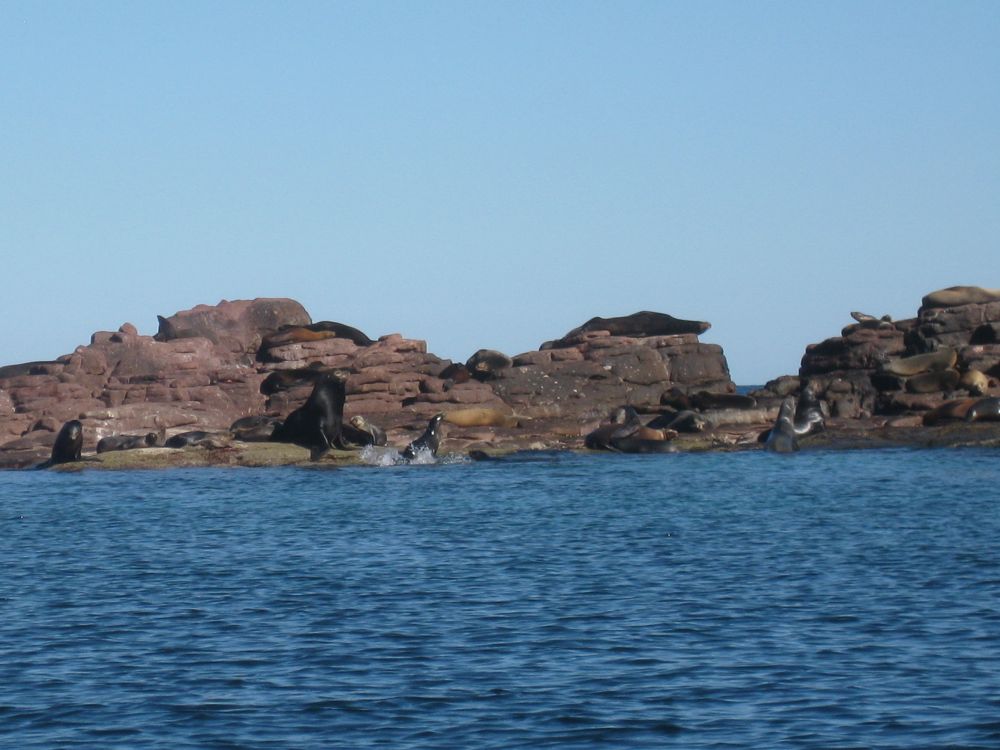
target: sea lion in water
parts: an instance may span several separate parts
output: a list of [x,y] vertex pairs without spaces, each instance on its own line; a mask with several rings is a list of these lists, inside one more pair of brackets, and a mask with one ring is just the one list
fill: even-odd
[[371,422],[361,415],[356,415],[349,420],[349,424],[355,432],[347,432],[348,425],[344,425],[346,437],[352,442],[361,445],[387,446],[387,437],[384,430]]
[[797,400],[793,425],[797,436],[803,436],[823,430],[825,426],[825,420],[819,399],[816,396],[811,384],[807,384],[802,389]]
[[796,405],[796,400],[790,396],[782,401],[778,416],[765,441],[765,449],[772,452],[781,453],[791,453],[799,450],[799,446],[796,438],[797,434],[794,423],[794,417]]
[[921,309],[944,307],[954,307],[969,304],[994,302],[1000,300],[1000,289],[991,289],[975,286],[953,286],[926,294],[922,299]]
[[308,399],[302,406],[290,413],[283,423],[276,427],[272,436],[272,441],[292,443],[310,449],[310,460],[316,460],[328,450],[335,447],[342,450],[349,449],[342,438],[342,427],[343,409],[346,398],[344,381],[340,377],[327,375],[317,381]]
[[98,454],[107,452],[129,450],[151,447],[157,447],[162,441],[163,435],[156,432],[150,432],[143,435],[114,435],[101,438],[96,447],[96,451]]
[[416,456],[418,452],[424,450],[429,451],[432,456],[436,456],[439,445],[440,438],[439,431],[440,425],[444,418],[444,414],[440,413],[433,416],[430,420],[427,427],[422,435],[410,443],[401,454],[404,459],[409,460],[413,460]]
[[953,368],[957,360],[957,353],[955,349],[948,347],[943,347],[935,351],[891,360],[882,366],[883,372],[901,376],[911,376],[926,372],[938,371]]
[[264,442],[271,441],[274,430],[281,421],[276,417],[260,415],[239,418],[230,425],[229,432],[235,439],[244,442]]
[[56,437],[49,459],[36,467],[38,469],[48,468],[55,465],[80,461],[83,442],[83,430],[82,423],[75,419],[65,422]]
[[481,349],[476,352],[466,361],[465,366],[473,378],[482,381],[496,378],[499,372],[512,366],[512,359],[501,352],[495,350]]
[[447,412],[444,418],[448,423],[463,427],[492,426],[507,427],[511,428],[519,426],[519,420],[515,416],[493,408],[466,408]]
[[968,422],[983,421],[1000,421],[1000,398],[996,397],[990,397],[976,401],[969,409],[966,414],[965,419]]

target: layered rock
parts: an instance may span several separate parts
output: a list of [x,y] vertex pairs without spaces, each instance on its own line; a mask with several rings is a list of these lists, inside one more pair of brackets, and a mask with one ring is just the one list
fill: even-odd
[[806,381],[810,382],[833,416],[849,418],[914,414],[932,409],[949,399],[967,395],[985,395],[996,389],[1000,373],[1000,345],[997,341],[1000,330],[1000,304],[996,291],[973,287],[954,287],[925,295],[916,317],[894,322],[856,313],[852,314],[859,322],[846,326],[839,335],[807,347],[797,377],[787,376],[771,382],[758,395],[762,397],[780,397],[796,391]]

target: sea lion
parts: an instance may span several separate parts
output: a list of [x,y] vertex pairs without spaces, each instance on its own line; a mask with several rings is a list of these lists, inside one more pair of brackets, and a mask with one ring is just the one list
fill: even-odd
[[440,438],[439,431],[440,425],[444,418],[444,414],[440,413],[433,416],[430,420],[427,427],[422,435],[410,443],[401,454],[403,458],[409,461],[414,459],[419,451],[429,451],[432,456],[436,456],[439,445]]
[[1000,289],[992,289],[975,286],[953,286],[929,293],[922,298],[921,309],[927,308],[952,307],[970,304],[994,302],[1000,300]]
[[232,436],[227,432],[213,432],[194,430],[176,434],[166,439],[164,447],[175,449],[190,447],[222,448],[230,446]]
[[310,449],[310,460],[317,460],[328,450],[335,447],[342,450],[349,449],[342,437],[342,427],[343,409],[346,398],[345,383],[339,376],[324,375],[315,385],[305,404],[289,414],[283,422],[275,428],[271,440],[278,442],[288,442]]
[[57,436],[52,448],[51,454],[49,459],[36,467],[38,469],[48,468],[55,465],[80,461],[83,442],[83,426],[79,420],[74,419],[63,424]]
[[996,397],[990,397],[976,401],[968,410],[965,417],[965,421],[969,422],[982,421],[1000,421],[1000,398]]
[[982,396],[986,394],[989,389],[989,378],[982,372],[976,369],[970,369],[962,374],[959,382],[960,386],[964,388],[972,395]]
[[885,328],[892,327],[892,319],[890,315],[885,315],[877,317],[861,312],[854,311],[849,314],[863,328]]
[[229,430],[234,439],[243,442],[264,442],[271,441],[274,430],[281,421],[276,417],[260,415],[239,418],[230,425]]
[[607,450],[626,453],[649,453],[672,452],[673,448],[668,442],[678,435],[675,430],[652,428],[644,424],[634,408],[628,406],[615,409],[609,417],[609,423],[600,426],[587,435],[584,440],[585,447],[595,450]]
[[304,343],[336,338],[336,333],[329,331],[314,331],[305,326],[284,327],[278,331],[263,337],[260,347],[258,352],[263,352],[276,347],[299,343]]
[[796,435],[803,436],[825,429],[825,420],[819,399],[816,396],[811,384],[807,384],[802,389],[797,400],[793,425]]
[[935,426],[947,422],[965,419],[968,412],[980,399],[972,398],[949,400],[935,408],[924,413],[922,417],[922,424],[925,426]]
[[901,376],[911,376],[926,372],[939,371],[954,367],[957,360],[957,351],[950,347],[943,347],[935,351],[891,360],[883,364],[882,368],[883,372]]
[[782,453],[790,453],[800,450],[796,437],[797,435],[794,423],[794,417],[796,406],[796,401],[794,397],[789,396],[782,401],[778,416],[765,441],[765,449],[771,452]]
[[308,384],[314,384],[325,376],[335,376],[336,371],[327,369],[321,363],[315,362],[304,368],[298,368],[287,370],[276,370],[270,373],[261,384],[259,391],[265,395],[272,395],[278,392],[288,390],[295,387]]
[[150,432],[143,435],[114,435],[101,438],[96,447],[96,451],[98,454],[107,452],[129,450],[151,447],[156,447],[160,444],[162,436],[156,432]]
[[443,380],[449,380],[455,384],[459,384],[467,382],[472,378],[471,374],[468,368],[463,363],[452,363],[439,373],[438,377]]
[[466,361],[465,366],[473,378],[484,381],[496,378],[499,372],[512,366],[512,359],[498,350],[481,349],[476,352]]
[[583,333],[602,330],[616,336],[632,336],[639,337],[687,334],[702,334],[710,328],[711,323],[679,319],[666,314],[648,311],[641,311],[627,316],[607,318],[595,317],[571,331],[557,341],[549,342],[550,348],[554,348]]
[[352,432],[348,434],[347,429],[348,425],[344,425],[346,437],[352,442],[361,445],[368,445],[383,446],[387,445],[387,437],[384,430],[369,421],[364,417],[360,415],[356,415],[349,420],[349,424],[356,433]]
[[447,412],[444,418],[446,422],[463,427],[488,426],[495,426],[512,428],[519,426],[519,420],[515,416],[493,408],[467,408]]
[[659,429],[667,429],[682,433],[700,433],[713,428],[711,421],[696,411],[689,409],[678,411],[673,411],[662,414],[647,423],[647,427]]
[[700,411],[730,409],[740,410],[756,408],[757,404],[756,399],[750,396],[732,393],[714,393],[706,391],[701,391],[689,397],[692,407]]
[[957,370],[951,369],[924,372],[906,379],[906,390],[911,393],[932,393],[940,391],[952,391],[959,385],[960,376]]

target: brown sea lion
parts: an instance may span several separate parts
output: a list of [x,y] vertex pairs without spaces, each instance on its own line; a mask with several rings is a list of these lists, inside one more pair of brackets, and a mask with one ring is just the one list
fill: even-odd
[[584,443],[585,447],[595,450],[606,450],[625,453],[650,453],[673,452],[673,447],[668,442],[678,435],[675,430],[651,428],[644,424],[635,409],[631,406],[614,409],[609,418],[609,423],[600,426],[585,436]]
[[383,446],[387,445],[387,437],[385,431],[381,428],[367,420],[364,416],[356,415],[350,419],[348,423],[353,430],[349,432],[347,430],[348,425],[344,425],[346,437],[352,442],[362,445],[368,445]]
[[471,408],[459,409],[447,412],[444,417],[445,421],[462,427],[492,426],[507,427],[519,427],[519,418],[498,409],[481,407],[483,408]]
[[486,349],[481,349],[476,352],[466,361],[465,366],[473,378],[482,381],[496,378],[498,373],[513,366],[511,358],[499,351]]
[[929,293],[922,298],[922,308],[954,307],[969,304],[994,302],[1000,300],[1000,289],[992,289],[975,286],[953,286]]
[[891,360],[882,366],[882,371],[888,373],[901,376],[911,376],[926,372],[946,370],[955,366],[957,359],[957,351],[950,347],[943,347],[935,351]]
[[438,377],[443,380],[451,380],[454,384],[459,384],[467,382],[472,378],[471,374],[465,364],[459,363],[452,363],[439,373]]
[[277,370],[270,373],[261,384],[260,392],[265,395],[272,395],[280,391],[288,390],[295,387],[308,384],[314,384],[325,376],[336,376],[336,371],[327,369],[321,363],[315,362],[306,367],[287,370]]
[[957,370],[951,369],[923,372],[906,379],[906,390],[911,393],[932,393],[940,391],[952,391],[959,385],[960,376]]
[[260,351],[265,351],[276,347],[299,343],[303,343],[335,338],[336,334],[329,331],[314,331],[305,326],[284,327],[277,332],[265,336],[261,342]]
[[952,421],[965,419],[968,412],[972,406],[981,399],[972,398],[949,400],[939,406],[924,413],[922,420],[923,426],[933,426]]

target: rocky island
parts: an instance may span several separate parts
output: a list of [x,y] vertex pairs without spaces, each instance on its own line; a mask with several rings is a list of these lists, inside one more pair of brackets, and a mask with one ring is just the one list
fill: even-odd
[[461,363],[428,353],[426,342],[391,333],[374,339],[343,322],[315,321],[297,301],[279,298],[224,301],[160,317],[156,335],[141,335],[131,323],[93,334],[90,343],[54,360],[0,366],[0,468],[35,466],[50,457],[64,424],[78,421],[88,467],[200,465],[265,465],[309,463],[311,450],[273,431],[309,402],[321,379],[335,378],[343,390],[341,413],[346,441],[317,457],[322,465],[354,460],[372,429],[400,451],[424,432],[439,413],[441,451],[487,457],[522,450],[642,447],[643,451],[760,449],[788,398],[811,400],[814,420],[826,429],[801,433],[798,443],[809,446],[1000,444],[996,399],[1000,362],[1000,290],[955,287],[925,295],[915,317],[898,321],[857,312],[840,334],[807,347],[798,374],[779,376],[754,393],[737,394],[722,347],[698,340],[711,324],[648,311],[618,318],[594,318],[534,351],[513,355],[483,349]]

